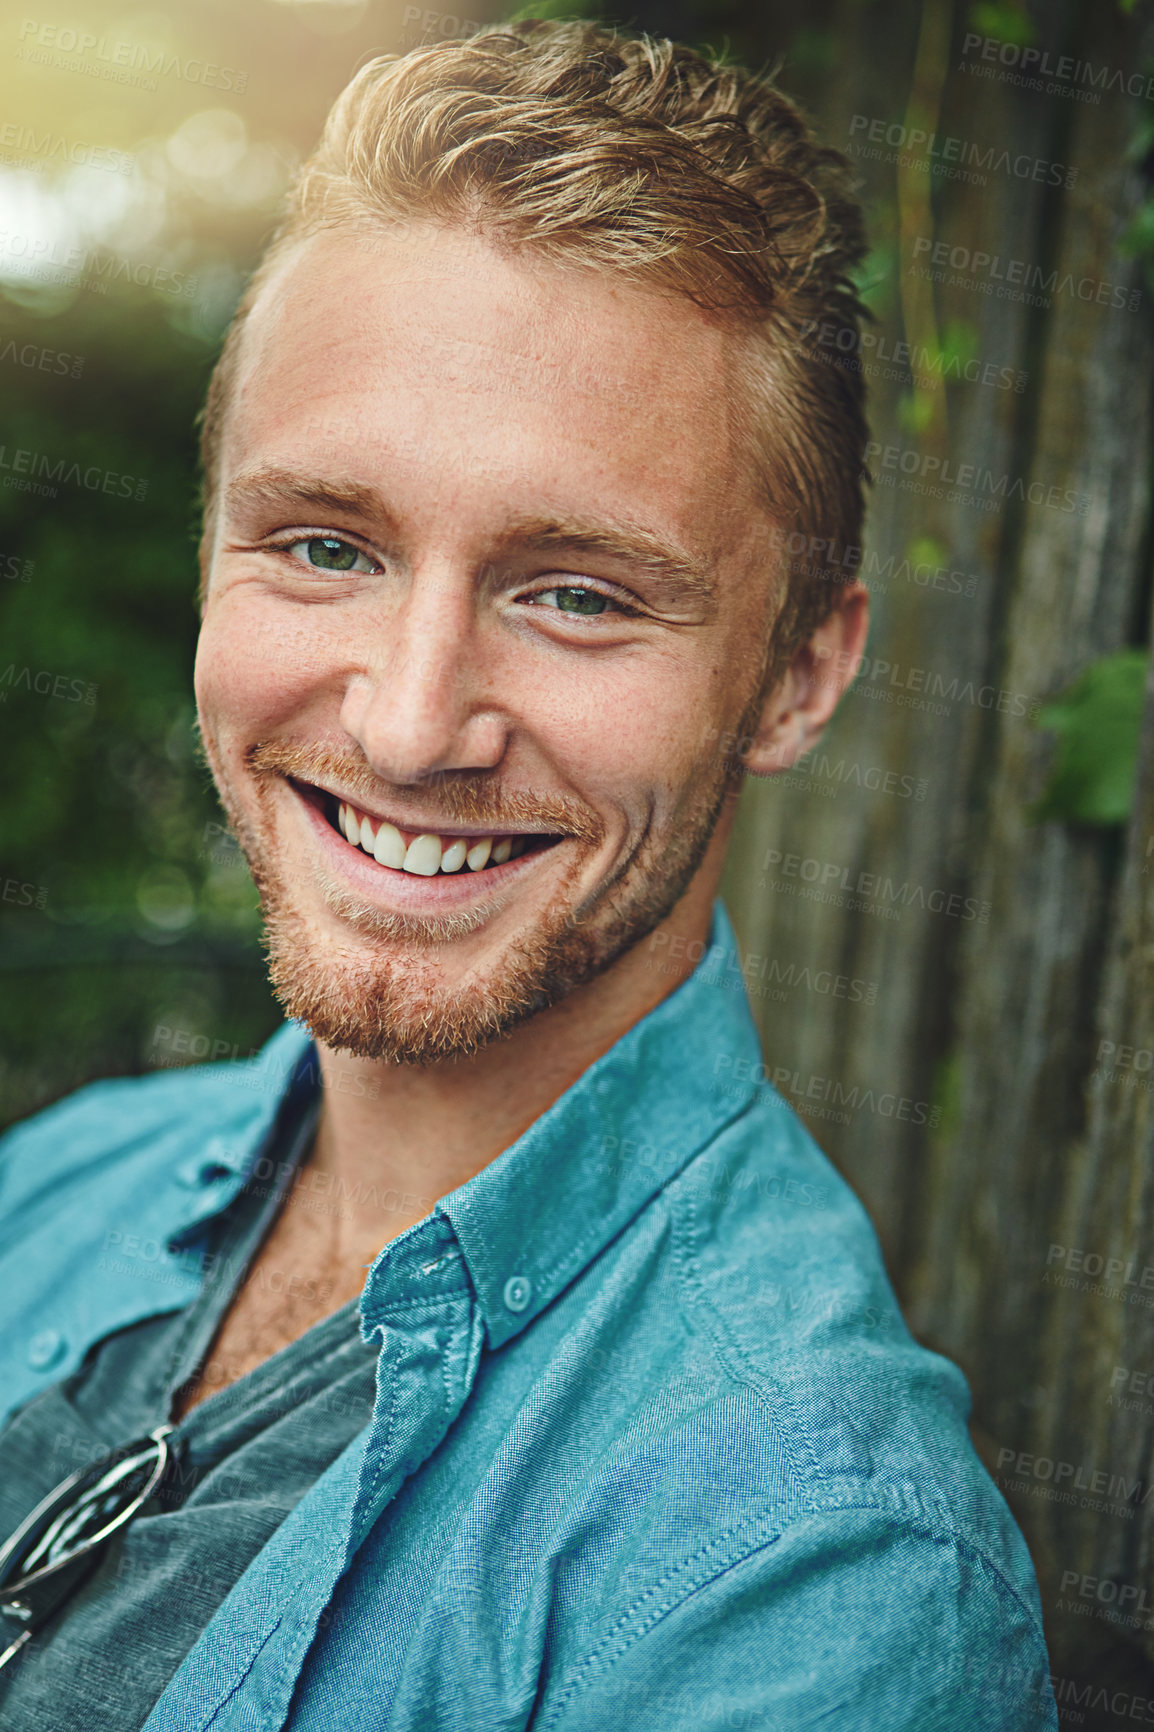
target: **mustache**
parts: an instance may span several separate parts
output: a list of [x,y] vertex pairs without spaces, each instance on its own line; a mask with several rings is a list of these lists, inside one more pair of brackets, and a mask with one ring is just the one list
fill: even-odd
[[[529,827],[575,838],[594,846],[602,840],[605,827],[594,811],[568,795],[539,794],[527,789],[507,788],[469,772],[436,772],[410,784],[391,784],[381,779],[362,756],[319,744],[301,745],[279,740],[257,741],[244,752],[245,766],[257,777],[280,776],[315,785],[335,782],[350,799],[360,797],[366,805],[403,816],[414,797],[433,793],[442,820],[496,832]],[[435,827],[435,819],[425,810],[419,822]]]

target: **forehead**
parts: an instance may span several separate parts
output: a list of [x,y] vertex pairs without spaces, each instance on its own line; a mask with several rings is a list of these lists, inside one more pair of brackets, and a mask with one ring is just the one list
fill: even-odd
[[433,498],[514,512],[552,502],[584,511],[597,504],[641,519],[655,511],[702,543],[749,513],[753,483],[739,457],[735,426],[742,345],[733,331],[685,300],[606,273],[503,250],[455,228],[408,224],[367,237],[337,232],[313,237],[296,250],[260,293],[244,334],[222,452],[222,480],[238,468],[267,462],[412,493],[414,509]]

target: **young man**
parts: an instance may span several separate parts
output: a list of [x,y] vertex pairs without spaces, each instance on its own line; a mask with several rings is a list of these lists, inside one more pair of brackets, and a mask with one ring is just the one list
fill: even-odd
[[231,330],[205,413],[204,618],[196,685],[205,751],[262,896],[273,982],[290,1019],[257,1061],[93,1086],[13,1132],[3,1159],[6,1429],[0,1435],[0,1519],[17,1536],[4,1561],[0,1727],[28,1729],[237,1728],[694,1732],[702,1726],[989,1732],[1056,1725],[1031,1564],[1011,1518],[968,1445],[964,1380],[905,1332],[863,1212],[792,1114],[755,1078],[760,1054],[716,894],[740,776],[784,769],[818,739],[865,641],[865,593],[783,565],[784,533],[858,542],[865,427],[855,378],[810,357],[806,332],[858,316],[848,274],[863,246],[843,167],[767,83],[683,50],[578,25],[524,24],[364,67],[342,96]]

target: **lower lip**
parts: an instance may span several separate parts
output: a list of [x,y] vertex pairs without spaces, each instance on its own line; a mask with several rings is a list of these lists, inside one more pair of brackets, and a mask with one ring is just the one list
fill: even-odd
[[317,805],[286,783],[305,816],[328,863],[371,902],[403,912],[441,912],[465,906],[473,907],[501,894],[517,877],[525,874],[557,851],[561,842],[474,873],[465,867],[457,873],[439,873],[426,877],[382,866],[336,831]]

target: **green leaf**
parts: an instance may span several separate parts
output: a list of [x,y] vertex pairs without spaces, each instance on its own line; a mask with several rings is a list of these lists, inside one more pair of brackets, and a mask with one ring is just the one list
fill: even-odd
[[908,561],[913,565],[924,564],[934,568],[941,568],[949,563],[949,550],[944,543],[931,536],[924,535],[916,538],[908,545],[906,556]]
[[832,74],[837,64],[840,44],[834,33],[828,29],[800,27],[795,33],[788,49],[788,64],[791,72],[799,76],[816,76]]
[[1021,46],[1029,45],[1034,41],[1036,32],[1032,20],[1020,7],[1003,0],[987,0],[972,6],[969,13],[969,21],[971,28],[988,36]]
[[977,358],[979,351],[978,335],[976,329],[966,321],[955,319],[946,324],[941,334],[938,345],[938,359],[942,370],[947,376],[952,367],[963,369],[971,361]]
[[504,22],[513,23],[529,20],[574,21],[605,16],[605,8],[596,0],[529,0],[529,3],[518,6],[504,14]]
[[1149,260],[1154,253],[1154,200],[1145,203],[1139,207],[1119,241],[1119,250],[1124,256],[1135,257]]
[[936,404],[934,392],[915,388],[912,392],[904,394],[900,399],[897,408],[897,418],[902,429],[912,435],[924,433],[933,421]]
[[1048,785],[1029,815],[1036,821],[1055,819],[1086,825],[1111,825],[1126,822],[1132,806],[1148,660],[1146,651],[1126,650],[1102,659],[1088,667],[1067,691],[1040,711],[1037,725],[1058,735]]
[[899,260],[896,246],[889,244],[876,245],[866,259],[852,269],[850,274],[860,298],[874,311],[891,289],[897,277]]

